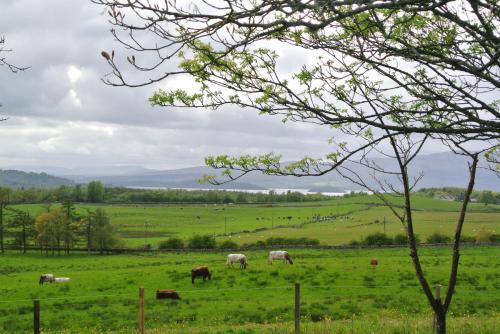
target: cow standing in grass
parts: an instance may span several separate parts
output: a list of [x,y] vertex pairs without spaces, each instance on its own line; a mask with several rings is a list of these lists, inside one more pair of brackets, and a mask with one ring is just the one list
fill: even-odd
[[205,266],[201,267],[193,268],[191,272],[192,274],[192,283],[193,285],[196,277],[202,277],[204,282],[205,281],[207,277],[210,281],[211,279],[211,274],[208,268],[208,267]]
[[282,260],[285,262],[283,263],[288,263],[293,264],[293,262],[287,251],[272,251],[269,253],[268,262],[270,264],[274,263],[273,262],[273,260]]
[[243,254],[230,254],[227,256],[227,260],[226,262],[227,266],[233,266],[233,263],[240,263],[240,268],[246,269],[247,265],[247,259],[245,255]]
[[46,282],[50,283],[54,283],[55,281],[55,276],[52,274],[42,274],[40,277],[39,281],[39,285],[43,285]]

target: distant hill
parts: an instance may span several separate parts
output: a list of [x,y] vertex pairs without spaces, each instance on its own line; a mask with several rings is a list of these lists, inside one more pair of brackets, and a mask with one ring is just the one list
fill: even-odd
[[[339,192],[363,189],[343,178],[335,172],[329,173],[320,177],[286,177],[262,175],[261,173],[250,173],[235,182],[231,182],[218,187],[207,184],[200,184],[196,181],[206,174],[213,174],[218,172],[210,168],[203,166],[171,170],[157,170],[147,169],[140,166],[89,166],[76,169],[64,169],[53,167],[45,167],[43,171],[70,179],[78,183],[86,183],[93,180],[100,180],[108,185],[119,186],[183,188],[212,189],[218,188],[229,189],[253,189],[257,190],[274,189],[303,189],[321,192]],[[468,167],[466,158],[452,153],[437,153],[435,154],[418,156],[414,161],[410,169],[412,177],[417,177],[421,171],[424,175],[414,190],[426,188],[459,187],[463,188],[467,186]],[[480,167],[477,172],[475,186],[475,190],[487,190],[500,191],[500,179],[490,171]],[[350,165],[368,184],[377,187],[371,176],[371,172],[358,166]],[[378,158],[375,163],[381,167],[388,169],[396,167],[394,159]],[[30,169],[22,168],[24,170],[40,170],[41,166]],[[398,184],[396,180],[388,178],[388,181]]]
[[48,188],[57,187],[63,185],[73,185],[74,181],[64,178],[53,176],[42,172],[42,173],[27,172],[15,170],[0,170],[0,186],[18,188],[24,187],[26,188],[33,187],[44,188]]

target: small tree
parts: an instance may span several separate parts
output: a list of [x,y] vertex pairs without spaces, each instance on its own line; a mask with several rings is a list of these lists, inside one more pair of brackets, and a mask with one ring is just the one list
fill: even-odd
[[103,201],[104,195],[104,190],[105,192],[104,186],[101,181],[91,181],[87,186],[87,199],[89,202],[98,203]]
[[485,225],[481,226],[477,233],[475,240],[478,243],[484,243],[491,242],[492,233],[484,226]]
[[61,254],[61,249],[64,249],[67,254],[77,239],[78,227],[67,215],[68,213],[64,207],[50,209],[48,212],[43,213],[36,218],[35,222],[36,240],[42,250],[44,249],[47,253],[51,248],[53,254],[56,249],[58,254]]
[[90,225],[91,227],[91,242],[92,248],[99,250],[100,254],[119,245],[120,241],[117,235],[116,230],[111,223],[109,218],[104,209],[98,208],[91,216],[92,221]]
[[21,246],[23,254],[27,252],[28,241],[32,234],[33,229],[33,225],[35,221],[32,216],[27,212],[23,212],[25,211],[11,209],[14,213],[14,215],[9,222],[9,226],[19,230],[15,235],[15,243]]

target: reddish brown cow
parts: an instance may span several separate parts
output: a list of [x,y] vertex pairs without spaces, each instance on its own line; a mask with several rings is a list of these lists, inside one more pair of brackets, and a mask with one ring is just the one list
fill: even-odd
[[192,282],[194,285],[194,281],[196,277],[203,277],[203,281],[205,281],[208,276],[209,281],[210,279],[211,281],[211,274],[208,268],[209,267],[204,266],[202,267],[193,268],[191,274],[192,272]]
[[170,299],[181,300],[181,299],[178,293],[174,290],[157,290],[156,293],[156,299]]
[[378,260],[376,259],[372,259],[371,258],[370,263],[373,267],[376,267],[378,264]]

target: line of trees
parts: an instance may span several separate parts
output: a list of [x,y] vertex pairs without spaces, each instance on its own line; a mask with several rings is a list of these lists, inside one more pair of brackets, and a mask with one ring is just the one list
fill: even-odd
[[[455,187],[445,187],[441,188],[423,188],[418,191],[425,195],[433,198],[444,199],[451,199],[457,201],[463,201],[465,195],[466,189]],[[483,190],[481,191],[473,191],[471,194],[471,199],[481,203],[488,204],[500,204],[500,193],[487,190]]]
[[116,231],[105,211],[99,207],[94,211],[88,210],[84,215],[76,214],[73,202],[67,200],[60,206],[47,205],[46,212],[34,217],[27,211],[15,208],[2,204],[0,213],[0,236],[1,254],[5,251],[6,238],[10,236],[10,245],[21,248],[24,254],[30,246],[38,246],[42,252],[61,254],[61,250],[68,254],[73,247],[86,247],[89,252],[98,250],[101,254],[110,249],[119,247],[121,243]]
[[54,188],[0,188],[0,192],[5,194],[5,200],[12,204],[63,202],[69,198],[72,202],[109,203],[197,203],[226,204],[233,203],[240,204],[263,203],[304,202],[330,199],[329,197],[321,194],[304,194],[299,192],[289,191],[283,194],[278,194],[274,191],[264,190],[260,193],[253,193],[218,190],[197,190],[191,191],[180,189],[135,189],[120,187],[106,187],[99,181],[92,181],[87,186],[79,185],[69,186],[65,185]]
[[32,187],[28,188],[22,187],[18,188],[0,187],[1,198],[0,201],[15,204],[42,203],[63,202],[69,199],[74,202],[87,202],[98,203],[104,201],[105,187],[101,181],[93,181],[85,185],[78,184],[76,185],[62,185],[56,188],[40,188]]

